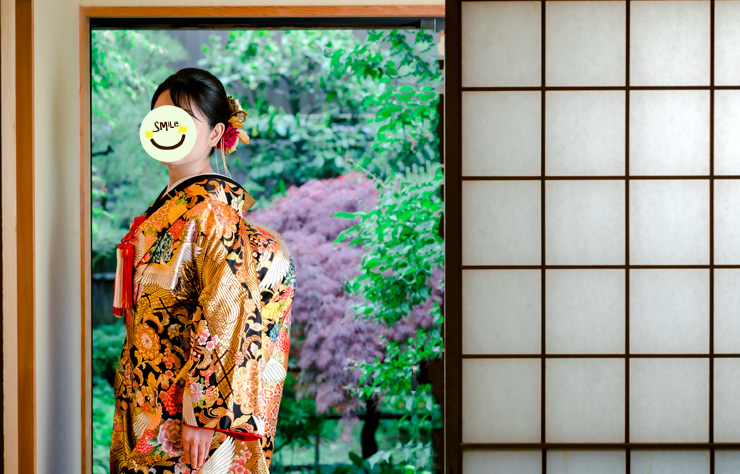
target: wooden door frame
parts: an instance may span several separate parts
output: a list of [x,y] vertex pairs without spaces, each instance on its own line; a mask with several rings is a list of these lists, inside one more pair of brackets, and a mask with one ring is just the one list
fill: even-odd
[[[3,106],[1,112],[2,200],[2,383],[3,461],[0,472],[21,472],[19,460],[24,459],[23,471],[36,472],[35,351],[35,315],[34,266],[34,90],[33,51],[34,47],[33,0],[1,0],[0,5],[0,17],[2,37],[0,58],[3,74],[0,80]],[[22,418],[20,399],[34,402],[23,405]]]
[[[193,6],[173,8],[169,6],[136,7],[132,6],[79,7],[79,73],[80,81],[79,94],[80,166],[81,280],[82,335],[81,367],[82,371],[81,430],[82,474],[92,474],[92,376],[91,357],[92,351],[91,280],[91,244],[90,227],[91,205],[90,172],[91,168],[90,131],[90,18],[147,18],[160,17],[213,18],[217,17],[240,18],[310,18],[345,17],[349,18],[372,17],[445,17],[445,5],[328,5],[306,6]],[[19,185],[19,189],[32,196],[32,165],[26,177],[31,185]],[[19,443],[33,445],[35,460],[35,433],[26,433]],[[27,28],[25,36],[33,37],[33,28]],[[34,393],[34,387],[27,389],[25,393]],[[26,157],[25,163],[31,163],[30,157]],[[32,471],[23,471],[35,474],[35,465]],[[32,411],[35,419],[35,403]],[[18,143],[33,143],[27,140]],[[19,206],[24,200],[18,199]],[[19,2],[33,0],[15,0]],[[32,218],[29,224],[32,230]],[[31,126],[28,133],[32,133]],[[32,357],[33,350],[29,350]]]
[[444,153],[445,159],[444,178],[445,292],[444,319],[444,430],[445,474],[457,474],[462,472],[461,430],[462,400],[462,226],[462,110],[461,82],[462,54],[461,0],[447,0],[445,22],[445,92]]

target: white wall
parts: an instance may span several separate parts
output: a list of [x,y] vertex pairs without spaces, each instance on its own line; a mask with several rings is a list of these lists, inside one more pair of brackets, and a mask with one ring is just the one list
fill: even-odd
[[39,473],[76,473],[81,471],[81,373],[80,196],[78,72],[78,4],[76,0],[35,0],[34,4],[35,176],[35,270],[36,318],[37,464]]

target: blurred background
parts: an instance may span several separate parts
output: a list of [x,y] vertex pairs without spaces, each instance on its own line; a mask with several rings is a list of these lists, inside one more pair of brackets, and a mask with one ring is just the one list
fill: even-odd
[[[158,84],[182,67],[200,67],[216,75],[249,114],[245,127],[251,142],[226,158],[230,173],[257,201],[249,216],[281,233],[295,260],[297,277],[288,376],[281,405],[271,472],[372,473],[441,473],[441,460],[434,445],[441,446],[441,383],[430,374],[441,372],[443,275],[441,129],[443,80],[444,32],[428,30],[97,30],[92,30],[92,77],[93,407],[94,473],[107,473],[113,409],[113,374],[125,336],[125,326],[111,314],[116,246],[134,218],[144,212],[168,183],[167,167],[146,155],[138,138],[140,122],[151,108],[151,98]],[[213,170],[224,171],[218,152],[211,158]]]

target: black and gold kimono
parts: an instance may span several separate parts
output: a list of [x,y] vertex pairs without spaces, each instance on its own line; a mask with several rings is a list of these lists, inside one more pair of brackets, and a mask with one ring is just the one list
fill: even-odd
[[269,473],[278,413],[286,374],[290,342],[291,306],[296,282],[294,265],[287,246],[276,231],[247,219],[246,212],[256,201],[236,182],[220,174],[190,176],[163,193],[135,223],[130,234],[134,250],[133,307],[124,311],[127,334],[116,371],[115,388],[116,401],[110,457],[111,473],[157,473],[190,474],[191,468],[184,460],[181,440],[182,424],[215,430],[208,458],[198,474]]

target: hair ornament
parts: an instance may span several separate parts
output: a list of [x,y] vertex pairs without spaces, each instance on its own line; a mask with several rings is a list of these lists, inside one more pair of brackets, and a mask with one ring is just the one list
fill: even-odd
[[238,142],[240,141],[245,144],[249,144],[249,137],[243,127],[245,122],[248,117],[248,113],[242,108],[237,98],[230,95],[227,98],[230,106],[231,112],[226,128],[219,142],[225,172],[230,176],[225,160],[225,155],[233,153],[236,149]]
[[234,152],[239,141],[245,144],[249,144],[249,137],[243,127],[245,122],[248,117],[248,113],[242,108],[237,98],[228,95],[228,99],[231,110],[231,115],[228,120],[228,124],[222,138],[224,151],[225,154],[230,154]]

